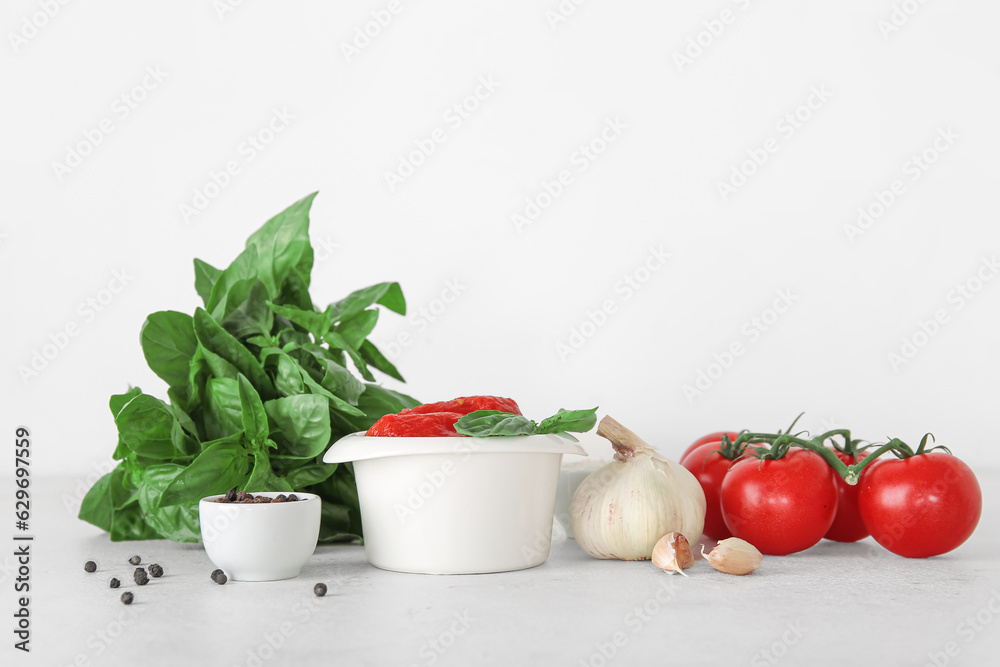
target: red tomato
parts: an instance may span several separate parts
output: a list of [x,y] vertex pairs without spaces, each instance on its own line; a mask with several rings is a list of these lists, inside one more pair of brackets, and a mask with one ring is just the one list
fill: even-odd
[[838,495],[833,471],[819,455],[804,449],[791,448],[782,459],[762,461],[752,457],[743,459],[734,464],[724,478],[721,487],[721,508],[726,525],[734,535],[749,542],[766,555],[784,555],[802,551],[818,543],[830,528],[836,514]]
[[721,442],[723,435],[728,435],[731,440],[735,440],[739,434],[735,432],[716,432],[705,435],[699,438],[686,448],[680,459],[682,461],[696,448],[703,444],[710,443],[716,443]]
[[955,456],[941,452],[932,452],[901,459],[889,458],[877,461],[866,468],[859,483],[859,506],[865,523],[878,543],[893,553],[910,558],[925,558],[949,552],[964,543],[974,531],[980,519],[982,507],[981,489],[972,470]]
[[[841,476],[834,474],[838,490],[838,500],[836,516],[832,525],[824,537],[828,539],[840,542],[856,542],[866,537],[870,534],[862,518],[858,503],[858,494],[860,490],[860,485],[849,485]],[[834,449],[836,456],[847,465],[851,465],[864,458],[864,453],[859,457],[854,457]],[[862,474],[863,479],[867,468]]]
[[717,452],[720,442],[716,442],[707,442],[695,448],[681,460],[681,464],[693,474],[701,484],[706,498],[706,512],[703,535],[719,540],[733,536],[723,519],[720,501],[720,493],[723,480],[733,462]]

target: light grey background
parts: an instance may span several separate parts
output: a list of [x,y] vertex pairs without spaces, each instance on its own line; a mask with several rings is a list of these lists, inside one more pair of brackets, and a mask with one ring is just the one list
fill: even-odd
[[[871,440],[895,436],[914,441],[930,430],[974,465],[998,461],[986,416],[996,407],[998,280],[976,284],[978,271],[992,277],[1000,239],[996,214],[1000,55],[992,28],[1000,14],[996,2],[912,2],[915,14],[894,14],[894,2],[855,1],[812,7],[790,2],[584,2],[561,21],[558,2],[401,2],[391,15],[386,3],[281,2],[66,3],[43,22],[37,0],[4,3],[0,62],[4,84],[0,262],[8,292],[3,386],[5,429],[22,422],[35,429],[39,472],[83,475],[113,450],[115,435],[106,397],[131,383],[162,396],[166,388],[145,366],[137,336],[146,314],[160,309],[194,310],[192,257],[225,267],[267,217],[316,189],[311,231],[317,250],[312,296],[321,305],[374,281],[400,280],[411,307],[408,319],[386,312],[374,335],[409,380],[405,390],[426,401],[480,392],[514,396],[529,417],[598,404],[669,454],[708,430],[777,429],[805,410],[805,426],[847,425]],[[439,127],[445,140],[409,176],[390,188],[386,176]],[[571,183],[528,225],[512,221],[564,171]],[[240,168],[197,215],[181,213],[231,160]],[[897,179],[902,193],[864,230],[856,220]],[[607,120],[620,123],[605,151],[588,161],[578,150],[599,136]],[[70,149],[85,150],[106,118],[113,128],[73,169],[67,162]],[[392,18],[357,54],[348,48],[371,21]],[[258,150],[245,141],[269,127],[275,113],[290,115]],[[55,354],[52,338],[73,322],[80,332]],[[755,172],[734,192],[719,192],[739,168]],[[53,356],[37,374],[23,378],[36,352]],[[780,292],[792,295],[785,313],[767,313]],[[928,337],[920,329],[941,310],[947,320]],[[718,360],[735,342],[744,350],[726,369]],[[120,293],[103,292],[118,272],[126,272]],[[466,119],[449,109],[475,94]],[[969,281],[981,290],[961,298],[955,287]],[[916,336],[915,357],[903,357],[904,340]],[[922,170],[912,160],[927,150],[934,162]],[[763,166],[742,163],[770,149]],[[650,261],[651,249],[670,254],[665,262]],[[619,281],[632,274],[640,290]]]
[[[845,424],[870,440],[899,436],[914,443],[930,430],[982,474],[996,467],[1000,5],[985,0],[421,2],[7,0],[0,9],[0,269],[5,293],[1,430],[33,429],[33,473],[53,480],[43,487],[36,525],[45,545],[36,563],[41,603],[37,638],[54,661],[97,658],[88,639],[122,611],[113,600],[66,571],[66,561],[125,559],[133,545],[111,545],[97,530],[74,519],[82,494],[106,470],[116,438],[107,397],[133,384],[163,397],[166,387],[145,366],[137,336],[146,314],[166,308],[192,312],[198,301],[193,288],[192,257],[224,267],[269,216],[316,189],[311,235],[317,250],[312,293],[318,305],[373,282],[399,280],[411,306],[406,318],[386,312],[374,335],[409,380],[407,393],[431,401],[477,392],[515,396],[528,416],[598,404],[670,456],[702,433],[727,428],[779,429],[802,411],[811,430]],[[704,585],[699,618],[718,618],[747,632],[724,646],[702,626],[676,625],[668,615],[622,655],[669,656],[671,643],[746,663],[783,640],[786,622],[807,619],[812,635],[785,650],[814,664],[837,664],[837,638],[814,620],[855,611],[837,626],[849,642],[892,625],[888,640],[868,655],[917,663],[963,637],[968,616],[994,619],[996,532],[991,528],[992,494],[978,535],[934,572],[933,561],[912,565],[865,542],[858,552],[825,542],[814,559],[793,557],[769,569],[783,588],[767,599],[769,578]],[[299,662],[328,648],[377,646],[381,658],[426,664],[421,644],[444,631],[453,613],[484,601],[494,610],[449,661],[502,660],[512,634],[531,629],[535,662],[559,656],[592,661],[631,605],[646,601],[652,574],[620,563],[629,586],[617,605],[589,615],[587,591],[623,591],[612,579],[615,564],[583,559],[571,543],[558,546],[552,562],[523,576],[405,582],[367,567],[356,547],[321,548],[309,576],[330,576],[357,598],[337,599],[359,611],[300,628],[300,638],[270,664]],[[232,646],[213,645],[205,632],[192,644],[175,628],[224,628],[222,592],[252,608],[303,599],[294,585],[216,591],[209,615],[144,628],[160,655],[182,646],[243,665],[283,615],[241,628]],[[200,552],[176,545],[142,546],[182,576],[185,601],[199,600]],[[103,662],[150,660],[149,645],[130,633]],[[387,176],[422,145],[435,144],[402,183]],[[553,589],[530,609],[513,601],[544,578]],[[959,645],[969,665],[996,651],[985,641]],[[364,628],[419,629],[400,645]],[[934,620],[934,630],[902,628],[894,614]],[[837,591],[787,613],[802,591]],[[531,223],[518,222],[530,202],[541,206]],[[402,586],[408,601],[386,617]],[[0,561],[8,592],[11,559]],[[861,571],[867,585],[845,589]],[[62,645],[56,629],[76,628]]]

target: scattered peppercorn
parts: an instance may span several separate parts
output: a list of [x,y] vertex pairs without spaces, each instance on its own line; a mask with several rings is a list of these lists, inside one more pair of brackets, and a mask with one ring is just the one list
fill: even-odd
[[215,569],[211,574],[211,579],[216,582],[217,577],[220,575],[224,574],[223,570],[221,569]]
[[129,563],[134,566],[139,565],[141,562],[141,558],[139,555],[135,555],[130,558],[129,559]]
[[126,605],[132,604],[134,597],[131,592],[124,592],[121,596],[121,602]]
[[227,576],[223,573],[221,573],[214,579],[217,584],[222,585],[226,584],[228,580]]
[[140,567],[135,569],[134,575],[134,579],[136,584],[140,586],[146,585],[149,580],[146,571]]
[[327,591],[327,586],[323,583],[317,583],[314,587],[314,594],[318,597],[322,597],[326,595]]
[[155,578],[163,577],[162,576],[164,572],[162,567],[155,563],[148,566],[148,571],[151,576]]
[[93,561],[87,561],[84,565],[84,570],[89,573],[92,573],[96,571],[97,567],[96,563]]
[[120,583],[119,579],[112,577],[109,583],[110,588],[114,589],[119,588],[120,584]]

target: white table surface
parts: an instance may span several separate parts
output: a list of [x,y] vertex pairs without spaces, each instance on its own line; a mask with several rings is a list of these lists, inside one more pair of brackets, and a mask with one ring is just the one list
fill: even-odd
[[[693,664],[762,665],[984,665],[1000,654],[1000,536],[995,525],[997,473],[979,475],[985,496],[984,516],[973,538],[952,554],[928,560],[906,560],[884,551],[870,539],[851,545],[824,542],[805,553],[784,557],[767,557],[758,572],[748,577],[723,576],[699,560],[687,579],[663,573],[647,562],[598,561],[584,554],[572,540],[554,545],[549,561],[537,568],[512,573],[465,576],[422,576],[381,571],[369,565],[360,546],[320,546],[298,579],[279,582],[214,584],[208,576],[214,568],[201,547],[164,541],[111,543],[106,534],[82,522],[69,509],[77,479],[39,479],[33,485],[32,654],[12,649],[12,617],[15,601],[12,547],[0,560],[1,609],[10,629],[5,629],[2,665],[295,665],[638,665]],[[134,554],[163,566],[166,575],[141,588],[133,585],[128,558]],[[330,593],[320,600],[312,594],[313,583],[326,582]],[[136,603],[126,608],[118,598],[125,589],[135,592]],[[96,574],[85,574],[82,564],[90,558],[100,565]],[[122,590],[107,588],[112,575],[124,581]],[[13,525],[3,539],[12,545]]]

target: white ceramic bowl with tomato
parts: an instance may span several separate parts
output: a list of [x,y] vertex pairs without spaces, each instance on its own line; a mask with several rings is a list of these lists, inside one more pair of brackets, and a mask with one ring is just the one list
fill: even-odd
[[391,437],[367,436],[362,432],[340,438],[323,456],[326,463],[353,462],[358,489],[366,555],[371,564],[382,569],[422,574],[464,574],[512,571],[541,565],[549,556],[556,490],[563,454],[587,455],[579,444],[558,434],[503,437]]
[[[220,495],[205,497],[199,503],[199,520],[204,547],[211,561],[226,573],[228,578],[237,581],[272,581],[297,577],[304,565],[315,550],[319,536],[321,512],[321,499],[316,494],[295,492],[299,500],[288,502],[251,504],[214,502]],[[280,492],[252,492],[254,496],[277,497]]]

